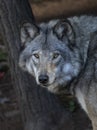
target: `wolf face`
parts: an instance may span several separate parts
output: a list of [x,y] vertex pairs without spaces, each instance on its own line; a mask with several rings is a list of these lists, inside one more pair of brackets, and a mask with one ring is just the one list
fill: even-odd
[[21,40],[23,48],[24,48],[21,53],[19,59],[19,66],[24,70],[28,71],[31,75],[35,77],[37,84],[39,84],[41,86],[45,87],[52,92],[58,93],[56,92],[58,92],[71,82],[79,73],[82,65],[82,60],[80,56],[79,49],[76,45],[75,34],[73,29],[72,26],[68,20],[54,20],[56,21],[51,21],[48,23],[44,23],[39,25],[39,27],[36,26],[29,23],[24,24],[22,28],[21,29]]

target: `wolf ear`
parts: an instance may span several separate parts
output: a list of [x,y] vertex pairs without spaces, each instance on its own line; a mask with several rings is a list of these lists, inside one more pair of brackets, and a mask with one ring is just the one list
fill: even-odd
[[29,23],[24,23],[21,29],[21,35],[20,33],[21,37],[22,46],[25,46],[26,42],[32,40],[30,39],[34,39],[39,33],[39,29],[36,25]]
[[64,40],[64,37],[67,37],[70,42],[73,43],[75,38],[75,34],[73,30],[73,28],[69,21],[66,19],[65,20],[61,20],[57,22],[57,23],[54,27],[54,32],[58,38],[58,39],[63,40]]

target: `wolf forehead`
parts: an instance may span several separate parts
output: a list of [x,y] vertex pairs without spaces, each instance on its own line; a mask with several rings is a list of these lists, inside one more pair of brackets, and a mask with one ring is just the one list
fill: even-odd
[[51,21],[44,23],[40,23],[38,26],[45,32],[49,29],[51,29],[61,20],[51,20]]
[[[56,50],[58,48],[62,49],[62,48],[66,47],[64,46],[68,43],[68,39],[71,44],[74,40],[74,36],[75,34],[72,28],[72,26],[68,20],[66,19],[62,20],[53,20],[47,23],[43,23],[37,26],[33,24],[27,23],[25,23],[21,29],[21,40],[23,48],[24,49],[28,47],[31,49],[31,45],[33,44],[33,50],[35,50],[35,48],[39,46],[39,48],[42,47],[42,49],[46,49],[46,48],[50,49],[49,48],[53,50],[54,49]],[[38,46],[35,45],[38,44]],[[61,43],[61,47],[60,45]],[[64,43],[66,44],[63,44]],[[57,48],[56,47],[57,45]]]

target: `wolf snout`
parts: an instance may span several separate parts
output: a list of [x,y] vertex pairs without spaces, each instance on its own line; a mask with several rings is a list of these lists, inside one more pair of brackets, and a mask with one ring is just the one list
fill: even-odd
[[49,79],[50,78],[46,75],[40,75],[38,79],[40,84],[43,84],[44,85],[48,83]]

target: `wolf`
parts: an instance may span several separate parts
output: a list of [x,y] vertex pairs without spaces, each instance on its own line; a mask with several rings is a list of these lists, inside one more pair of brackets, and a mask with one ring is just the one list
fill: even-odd
[[[92,114],[96,115],[96,110],[91,107],[91,103],[89,105],[88,102],[88,95],[86,99],[85,101],[85,94],[89,95],[90,93],[89,99],[94,102],[92,104],[95,104],[96,102],[92,100],[93,92],[92,94],[89,90],[88,92],[88,86],[87,82],[83,79],[86,84],[81,84],[81,74],[83,74],[82,78],[83,77],[84,77],[83,71],[87,65],[88,63],[87,58],[88,60],[88,51],[90,47],[88,46],[93,43],[92,42],[96,43],[96,40],[91,40],[91,35],[93,38],[92,34],[97,31],[97,17],[93,16],[82,16],[78,17],[74,16],[76,17],[72,17],[64,19],[58,20],[60,19],[54,20],[52,20],[46,23],[42,23],[38,25],[33,24],[29,23],[24,23],[22,27],[21,28],[21,35],[22,51],[20,52],[19,61],[19,65],[23,70],[28,71],[31,75],[35,77],[37,84],[47,89],[53,93],[59,93],[63,92],[66,87],[73,91],[72,92],[77,98],[83,109],[86,111],[93,123],[94,130],[97,130],[97,126],[94,125],[97,123],[94,123],[97,117],[90,115]],[[89,73],[93,73],[91,72],[93,68],[89,68],[86,72],[87,74],[86,78],[87,78]],[[81,86],[83,89],[83,85],[85,88],[86,86],[85,93],[82,91],[80,91]],[[88,80],[90,80],[91,76]]]

